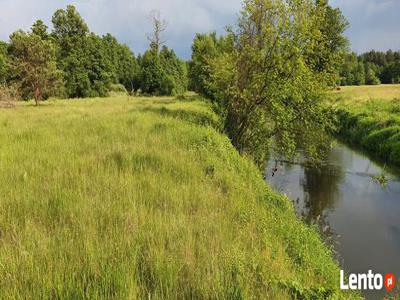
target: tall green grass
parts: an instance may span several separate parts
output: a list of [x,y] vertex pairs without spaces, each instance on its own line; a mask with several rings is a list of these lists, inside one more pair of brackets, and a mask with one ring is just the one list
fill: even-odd
[[[400,85],[393,85],[393,87],[388,86],[366,87],[354,87],[350,90],[343,91],[343,94],[340,93],[330,99],[339,118],[339,135],[350,142],[361,145],[365,149],[369,151],[374,155],[386,161],[386,162],[400,166]],[[368,100],[368,93],[379,95],[379,91],[384,91],[380,97]],[[396,96],[398,98],[387,98],[388,95]],[[364,91],[364,100],[360,98]]]
[[253,164],[235,151],[227,138],[216,131],[218,120],[204,101],[178,102],[171,98],[140,99],[117,97],[116,98],[50,102],[38,107],[23,103],[14,110],[0,110],[0,299],[278,299],[297,298],[302,299],[355,298],[339,291],[339,270],[332,258],[331,251],[325,247],[316,230],[298,221],[288,200],[270,190]]

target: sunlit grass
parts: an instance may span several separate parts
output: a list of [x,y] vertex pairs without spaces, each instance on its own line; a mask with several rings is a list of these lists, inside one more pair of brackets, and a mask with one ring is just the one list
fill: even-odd
[[343,87],[342,91],[330,93],[329,102],[338,113],[340,121],[340,131],[341,135],[350,141],[359,144],[372,153],[389,163],[400,165],[400,85],[381,85],[377,86]]
[[117,97],[104,99],[51,101],[34,108],[31,103],[20,103],[16,109],[0,110],[0,299],[45,299],[50,298],[79,299],[263,299],[354,297],[339,291],[339,270],[315,230],[298,221],[288,200],[270,190],[253,164],[235,151],[226,137],[216,131],[219,121],[204,101],[177,102],[174,98],[140,98]]
[[395,98],[400,99],[400,84],[382,84],[384,85],[368,86],[347,86],[341,87],[341,91],[335,91],[331,92],[335,97],[340,98],[344,101],[350,103],[355,101],[358,102],[364,102],[377,99],[384,100],[391,100]]

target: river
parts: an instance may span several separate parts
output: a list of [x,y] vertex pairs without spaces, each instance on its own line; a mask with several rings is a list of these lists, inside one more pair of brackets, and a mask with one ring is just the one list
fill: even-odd
[[[318,224],[326,241],[334,247],[339,262],[344,270],[349,273],[367,273],[369,269],[376,273],[386,274],[391,272],[400,278],[400,170],[388,169],[359,152],[341,143],[337,143],[329,153],[327,165],[320,169],[308,168],[301,164],[281,162],[271,159],[266,169],[266,181],[280,192],[284,193],[293,201],[297,214],[308,223]],[[376,175],[381,175],[384,171],[389,182],[385,188],[372,178]],[[386,292],[367,292],[363,295],[368,299],[382,299]]]

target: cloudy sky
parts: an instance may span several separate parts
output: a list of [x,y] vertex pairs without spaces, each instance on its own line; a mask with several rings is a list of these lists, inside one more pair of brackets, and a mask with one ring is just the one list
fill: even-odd
[[[151,31],[150,24],[147,16],[151,10],[157,9],[168,22],[169,26],[166,36],[168,46],[172,47],[183,58],[190,58],[190,46],[195,33],[215,30],[222,33],[226,25],[234,23],[241,6],[241,0],[98,0],[0,0],[0,40],[7,40],[10,33],[20,28],[29,29],[32,23],[37,19],[42,19],[46,24],[50,25],[51,16],[57,8],[64,8],[68,4],[74,4],[88,24],[91,30],[99,34],[110,32],[122,42],[128,44],[135,53],[142,52],[146,49],[147,45],[146,33]],[[350,40],[353,51],[360,52],[371,49],[384,50],[391,49],[400,50],[400,0],[330,0],[331,5],[341,8],[344,14],[351,23],[351,27],[346,33]]]

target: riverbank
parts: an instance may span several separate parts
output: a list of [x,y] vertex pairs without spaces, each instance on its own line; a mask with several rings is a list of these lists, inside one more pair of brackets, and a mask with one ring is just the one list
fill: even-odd
[[381,85],[379,86],[343,87],[341,91],[332,93],[329,101],[332,105],[338,117],[339,125],[339,137],[350,143],[358,145],[370,152],[372,155],[381,159],[388,163],[400,166],[400,85]]
[[354,297],[339,290],[339,268],[332,258],[332,253],[322,242],[316,229],[309,227],[297,219],[289,200],[274,192],[265,184],[259,171],[250,160],[240,156],[226,137],[215,130],[218,120],[204,101],[179,102],[172,98],[135,99],[124,96],[104,99],[57,101],[46,103],[39,107],[19,103],[17,109],[0,111],[0,208],[2,212],[0,220],[0,298],[94,298],[211,299],[264,299]]

